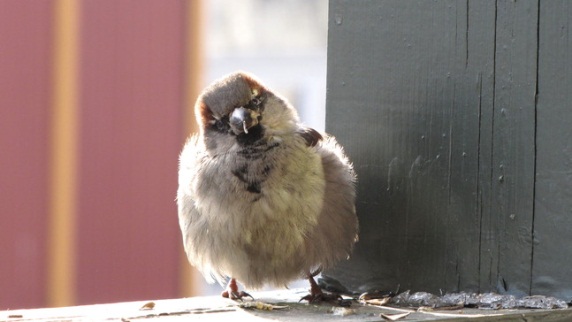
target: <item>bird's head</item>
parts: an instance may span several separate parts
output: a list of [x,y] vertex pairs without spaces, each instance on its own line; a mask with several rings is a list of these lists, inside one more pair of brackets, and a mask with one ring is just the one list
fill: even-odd
[[252,141],[268,135],[273,135],[293,130],[298,122],[297,112],[283,99],[264,86],[253,76],[244,72],[235,72],[213,82],[200,94],[195,107],[195,111],[200,128],[201,134],[207,137],[211,134],[220,137],[232,136],[243,139],[248,138]]

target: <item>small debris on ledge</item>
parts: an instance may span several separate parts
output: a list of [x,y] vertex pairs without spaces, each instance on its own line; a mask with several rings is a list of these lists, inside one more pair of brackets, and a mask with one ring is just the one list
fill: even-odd
[[340,316],[346,316],[356,314],[356,310],[345,307],[332,307],[331,311],[333,315]]
[[[251,293],[256,300],[234,301],[217,296],[212,296],[90,305],[71,307],[0,311],[0,321],[17,322],[42,321],[103,321],[140,322],[150,319],[169,319],[169,321],[186,321],[197,318],[203,321],[239,320],[258,321],[323,321],[335,318],[336,322],[379,321],[445,321],[453,319],[457,321],[466,319],[471,322],[480,321],[520,321],[527,319],[533,321],[548,320],[554,317],[563,320],[572,320],[572,309],[522,309],[521,307],[562,307],[562,302],[546,297],[527,297],[518,299],[509,296],[488,294],[477,295],[461,293],[453,293],[439,297],[428,293],[416,293],[404,292],[391,298],[387,293],[375,292],[363,295],[358,303],[358,295],[352,298],[344,297],[344,301],[350,302],[352,307],[334,306],[330,303],[298,303],[299,299],[307,293],[307,289],[294,289]],[[504,309],[510,305],[516,305],[516,309]]]
[[269,311],[276,310],[288,309],[290,307],[286,305],[275,305],[259,301],[254,301],[252,302],[243,302],[238,304],[238,307],[246,309],[253,309]]
[[494,293],[486,293],[480,294],[463,292],[446,294],[440,297],[430,293],[424,292],[418,292],[411,294],[409,290],[394,296],[389,303],[399,306],[441,308],[454,308],[454,309],[466,307],[482,309],[491,309],[495,310],[502,309],[561,309],[568,308],[568,304],[563,300],[552,297],[539,295],[517,298],[512,295],[506,295]]

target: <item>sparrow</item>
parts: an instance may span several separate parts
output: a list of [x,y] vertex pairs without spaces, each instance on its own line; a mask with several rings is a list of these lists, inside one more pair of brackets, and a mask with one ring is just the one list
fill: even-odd
[[310,294],[301,299],[311,302],[328,300],[331,295],[321,290],[313,278],[322,270],[331,267],[337,262],[348,258],[358,235],[358,222],[355,206],[356,190],[356,175],[350,162],[335,138],[301,124],[296,111],[287,100],[264,85],[253,75],[243,72],[235,72],[216,80],[199,95],[195,105],[195,113],[200,130],[187,140],[180,155],[177,197],[178,215],[185,251],[190,263],[198,269],[209,282],[229,283],[221,296],[237,300],[250,294],[238,290],[237,280],[247,288],[258,289],[266,285],[280,287],[300,278],[307,278],[310,283]]

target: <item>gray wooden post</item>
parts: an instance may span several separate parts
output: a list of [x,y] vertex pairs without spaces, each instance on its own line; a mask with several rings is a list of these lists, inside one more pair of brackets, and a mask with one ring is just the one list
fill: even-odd
[[331,0],[329,14],[328,67],[326,129],[337,137],[352,159],[359,177],[357,206],[361,227],[360,241],[351,260],[326,273],[355,290],[379,289],[425,291],[499,291],[517,295],[546,294],[572,300],[572,142],[572,22],[572,3],[565,1],[473,1]]

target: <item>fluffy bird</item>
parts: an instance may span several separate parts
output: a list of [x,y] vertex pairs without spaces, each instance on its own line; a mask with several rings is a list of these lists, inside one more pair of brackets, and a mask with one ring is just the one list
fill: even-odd
[[338,261],[348,258],[357,239],[358,223],[355,208],[355,187],[356,177],[351,164],[334,138],[302,125],[294,108],[283,98],[265,86],[252,75],[242,72],[236,72],[219,79],[207,87],[196,100],[195,111],[200,130],[198,134],[191,136],[185,144],[179,159],[179,186],[177,194],[178,213],[185,251],[191,264],[198,268],[209,282],[217,281],[223,285],[228,280],[228,285],[222,296],[235,299],[250,295],[237,288],[237,279],[247,288],[257,289],[265,285],[284,286],[295,279],[306,278],[310,281],[310,294],[302,299],[313,302],[327,299],[327,294],[318,287],[313,277],[323,269],[330,267]]

